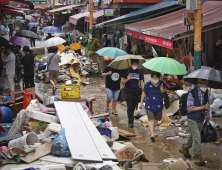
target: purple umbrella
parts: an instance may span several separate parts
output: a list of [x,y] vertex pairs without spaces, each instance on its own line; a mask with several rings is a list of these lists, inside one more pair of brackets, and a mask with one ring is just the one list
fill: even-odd
[[40,31],[47,33],[62,33],[62,32],[58,27],[48,26],[46,27],[45,27]]
[[18,45],[22,47],[27,46],[29,47],[30,46],[29,42],[26,38],[22,37],[14,36],[8,41],[11,43],[15,45]]

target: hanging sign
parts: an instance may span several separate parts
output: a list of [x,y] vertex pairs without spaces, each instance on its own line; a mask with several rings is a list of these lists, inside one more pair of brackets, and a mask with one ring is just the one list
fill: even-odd
[[104,9],[104,16],[114,16],[114,9]]
[[169,40],[157,37],[146,35],[144,35],[144,41],[149,43],[164,47],[166,48],[173,49],[173,40]]

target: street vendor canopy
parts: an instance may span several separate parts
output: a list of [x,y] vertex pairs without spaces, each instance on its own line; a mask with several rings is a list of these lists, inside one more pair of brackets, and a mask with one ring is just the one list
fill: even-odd
[[86,6],[86,4],[73,4],[75,5],[71,5],[63,7],[60,8],[47,11],[47,14],[51,14],[52,16],[52,14],[62,12],[72,8],[74,8],[82,6]]
[[80,13],[69,17],[70,21],[70,23],[75,24],[76,25],[78,20],[81,18],[86,17],[91,14],[89,13],[91,12],[82,12],[84,13]]
[[[126,25],[127,30],[130,30],[142,33],[146,35],[151,36],[162,38],[170,40],[176,35],[187,32],[187,27],[183,25],[183,13],[192,12],[193,14],[193,11],[189,11],[185,9],[184,9],[177,11],[160,17],[140,22],[131,24],[127,26]],[[220,1],[207,1],[202,4],[203,21],[203,26],[206,26],[222,21],[222,17],[218,17],[222,15],[222,2]],[[191,26],[191,31],[193,28],[193,26]]]
[[39,10],[49,8],[48,6],[35,5],[34,4],[34,9],[37,10]]
[[23,14],[25,13],[21,10],[11,7],[3,5],[0,4],[0,9],[1,9],[5,11],[9,11],[17,13]]

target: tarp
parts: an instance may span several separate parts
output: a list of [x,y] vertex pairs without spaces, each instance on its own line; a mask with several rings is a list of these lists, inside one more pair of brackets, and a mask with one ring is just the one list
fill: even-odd
[[[175,35],[176,35],[187,32],[187,27],[183,25],[183,13],[192,12],[193,14],[193,11],[189,11],[185,9],[183,9],[160,17],[140,22],[134,23],[129,25],[130,29],[134,28],[134,31],[138,31],[139,32],[141,31],[146,34],[153,36],[160,37],[164,35],[170,37],[165,39],[170,39]],[[203,26],[206,26],[222,21],[222,17],[218,17],[222,15],[222,2],[220,1],[207,1],[202,4],[203,21]],[[191,26],[191,31],[193,28],[193,26]]]
[[80,13],[69,17],[70,21],[70,23],[75,24],[76,25],[78,20],[81,18],[86,17],[91,13],[89,12],[82,12],[84,13]]
[[82,6],[86,6],[86,4],[73,4],[75,5],[71,5],[63,7],[60,8],[47,11],[47,14],[51,14],[52,16],[52,14],[62,12],[71,8],[74,8]]
[[177,4],[177,2],[175,1],[165,1],[154,5],[152,5],[148,7],[138,10],[134,12],[132,12],[128,14],[115,18],[102,23],[95,25],[96,27],[102,24],[102,25],[105,24],[110,24],[115,22],[119,22],[125,20],[129,20],[134,17],[139,16],[143,15],[141,14],[146,14],[151,12],[154,11],[165,8],[173,6]]

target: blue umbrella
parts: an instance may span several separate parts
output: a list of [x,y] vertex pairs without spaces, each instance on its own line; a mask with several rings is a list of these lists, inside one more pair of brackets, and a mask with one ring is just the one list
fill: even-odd
[[51,26],[46,26],[48,27],[44,27],[41,31],[47,33],[62,33],[62,32],[59,28]]

